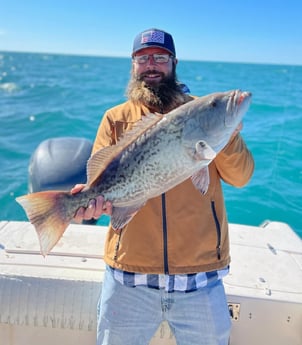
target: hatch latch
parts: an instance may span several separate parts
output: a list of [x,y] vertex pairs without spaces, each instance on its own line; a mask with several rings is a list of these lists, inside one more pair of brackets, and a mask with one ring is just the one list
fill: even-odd
[[240,309],[240,305],[239,303],[235,303],[229,302],[228,305],[230,316],[232,320],[237,321],[239,320]]

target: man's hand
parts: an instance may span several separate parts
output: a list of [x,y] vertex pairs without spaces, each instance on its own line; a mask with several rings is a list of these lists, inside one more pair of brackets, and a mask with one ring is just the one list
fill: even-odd
[[[74,221],[78,223],[80,223],[84,220],[97,219],[103,214],[111,215],[112,211],[112,206],[111,202],[107,201],[105,201],[103,196],[99,196],[94,199],[90,200],[87,208],[83,207],[80,207],[77,211],[74,217]],[[71,194],[75,194],[81,192],[81,190],[86,186],[83,184],[76,184],[71,190]]]

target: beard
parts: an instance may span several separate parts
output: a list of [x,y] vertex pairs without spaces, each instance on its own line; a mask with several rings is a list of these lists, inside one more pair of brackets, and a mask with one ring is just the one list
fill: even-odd
[[[170,75],[166,76],[164,74],[157,71],[149,71],[136,76],[132,72],[131,78],[128,85],[127,94],[128,98],[132,101],[138,103],[143,103],[149,110],[158,112],[165,113],[171,110],[184,103],[185,98],[180,85],[176,78],[175,67]],[[162,78],[160,82],[145,82],[144,77],[149,74],[161,74]]]

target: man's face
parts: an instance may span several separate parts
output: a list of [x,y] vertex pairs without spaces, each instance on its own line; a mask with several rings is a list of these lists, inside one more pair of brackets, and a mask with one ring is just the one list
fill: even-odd
[[160,83],[164,77],[168,77],[171,76],[173,69],[173,63],[177,64],[177,60],[169,54],[169,52],[161,48],[151,47],[140,50],[134,57],[133,60],[133,73],[134,77],[138,80],[143,81],[148,85],[155,85]]

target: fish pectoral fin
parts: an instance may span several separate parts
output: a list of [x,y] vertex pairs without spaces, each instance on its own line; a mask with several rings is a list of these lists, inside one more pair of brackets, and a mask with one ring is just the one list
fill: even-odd
[[207,166],[206,166],[193,175],[192,175],[191,179],[194,185],[203,195],[207,192],[210,181],[209,170]]
[[216,152],[209,146],[207,142],[203,140],[196,141],[194,154],[194,159],[199,161],[203,160],[207,160],[209,161],[213,160],[216,156]]
[[129,223],[139,210],[144,206],[145,202],[145,201],[142,203],[138,203],[140,204],[133,205],[126,207],[118,207],[114,206],[112,211],[111,220],[111,224],[114,229],[117,230],[122,228]]

